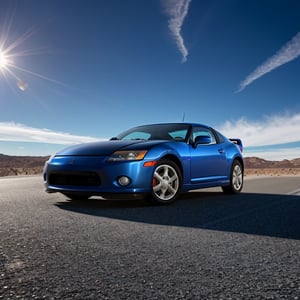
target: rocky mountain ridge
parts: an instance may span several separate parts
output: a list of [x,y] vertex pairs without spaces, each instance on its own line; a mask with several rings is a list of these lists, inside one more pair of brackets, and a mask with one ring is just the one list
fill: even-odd
[[246,157],[245,159],[244,157],[245,164],[245,168],[258,168],[256,169],[265,168],[300,168],[300,158],[289,160],[286,159],[281,161],[271,161],[256,157]]

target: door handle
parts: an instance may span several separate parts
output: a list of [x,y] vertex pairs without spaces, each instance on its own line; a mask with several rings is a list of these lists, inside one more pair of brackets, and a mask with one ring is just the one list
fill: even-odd
[[224,153],[224,150],[225,149],[222,148],[218,149],[218,151],[221,155],[222,154]]

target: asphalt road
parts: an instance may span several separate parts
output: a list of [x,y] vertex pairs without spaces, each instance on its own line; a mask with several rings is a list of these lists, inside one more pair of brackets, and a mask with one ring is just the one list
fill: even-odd
[[142,201],[105,201],[96,199],[85,202],[73,202],[58,194],[45,194],[40,177],[0,178],[0,299],[295,299],[300,299],[300,177],[252,179],[246,181],[243,194],[235,196],[226,196],[219,189],[205,190],[185,194],[175,204],[166,207],[152,206]]

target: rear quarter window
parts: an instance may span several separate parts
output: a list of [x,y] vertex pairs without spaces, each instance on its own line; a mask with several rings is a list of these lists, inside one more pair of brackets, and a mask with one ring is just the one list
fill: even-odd
[[219,144],[220,143],[224,143],[226,139],[221,133],[215,130],[215,134],[217,138]]

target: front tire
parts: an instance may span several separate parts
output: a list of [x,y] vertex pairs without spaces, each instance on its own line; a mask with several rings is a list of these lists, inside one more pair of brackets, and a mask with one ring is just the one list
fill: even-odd
[[149,198],[150,202],[157,204],[169,204],[175,201],[179,194],[180,194],[182,181],[182,175],[180,170],[177,165],[172,161],[167,159],[163,159],[159,161],[154,170],[151,183],[152,189],[151,197]]
[[236,160],[235,160],[232,165],[230,177],[230,185],[222,187],[224,193],[229,194],[236,194],[240,193],[243,187],[243,168],[240,162]]

